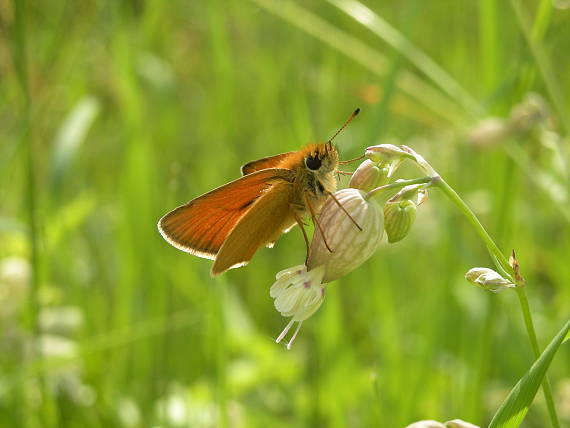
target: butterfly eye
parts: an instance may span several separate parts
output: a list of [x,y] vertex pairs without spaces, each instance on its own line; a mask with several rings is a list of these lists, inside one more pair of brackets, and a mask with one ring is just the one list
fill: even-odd
[[319,169],[321,165],[321,161],[319,158],[311,156],[308,156],[305,160],[306,165],[309,169],[313,170],[317,170]]

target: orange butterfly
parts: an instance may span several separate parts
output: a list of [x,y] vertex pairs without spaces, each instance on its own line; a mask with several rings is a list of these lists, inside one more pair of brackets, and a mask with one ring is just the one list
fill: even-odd
[[197,256],[214,260],[211,271],[212,275],[218,275],[230,269],[246,265],[262,245],[272,247],[281,234],[287,232],[296,224],[300,225],[308,250],[309,242],[302,221],[307,214],[311,215],[315,224],[320,228],[316,215],[325,201],[337,189],[334,175],[338,168],[340,162],[338,152],[331,140],[360,112],[358,108],[330,140],[324,143],[309,144],[301,150],[284,153],[250,162],[242,166],[242,177],[200,196],[164,215],[158,222],[158,228],[163,237],[176,248]]

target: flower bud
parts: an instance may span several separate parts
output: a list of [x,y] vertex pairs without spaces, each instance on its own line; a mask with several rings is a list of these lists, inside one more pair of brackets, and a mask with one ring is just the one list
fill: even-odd
[[494,292],[499,292],[507,288],[517,287],[516,285],[504,278],[497,272],[488,268],[477,267],[471,269],[465,274],[465,278],[470,282],[486,290]]
[[[348,188],[337,191],[334,196],[344,209],[338,206],[336,202],[331,198],[327,200],[319,218],[319,222],[325,234],[326,242],[332,251],[331,253],[326,245],[320,230],[316,227],[311,244],[307,264],[309,271],[321,265],[325,265],[325,274],[322,282],[330,282],[345,275],[353,270],[370,258],[380,244],[383,232],[383,224],[381,207],[373,200],[364,199],[365,192],[352,188]],[[362,229],[358,228],[355,223]]]
[[399,201],[389,201],[385,204],[384,211],[384,225],[388,240],[389,243],[394,243],[399,241],[406,237],[415,221],[417,208],[415,203],[410,200],[407,199]]
[[369,159],[363,161],[353,174],[349,182],[349,187],[368,191],[376,187],[387,183],[389,170],[388,168],[381,168],[374,162]]
[[410,158],[410,155],[399,147],[395,145],[391,144],[380,144],[374,146],[368,147],[365,151],[365,156],[377,163],[408,158]]

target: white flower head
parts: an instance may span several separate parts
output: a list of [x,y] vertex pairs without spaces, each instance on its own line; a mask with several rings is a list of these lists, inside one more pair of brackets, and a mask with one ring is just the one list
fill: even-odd
[[[357,189],[347,188],[335,192],[334,196],[342,208],[331,198],[327,200],[319,218],[320,224],[326,236],[324,240],[319,228],[315,229],[309,252],[307,266],[310,271],[320,266],[325,266],[323,282],[330,282],[343,276],[355,269],[371,257],[380,244],[383,233],[383,220],[382,209],[373,199],[365,200],[365,192]],[[359,224],[360,230],[355,224]]]
[[277,343],[281,342],[296,321],[298,325],[292,337],[286,346],[289,350],[299,331],[303,321],[313,315],[323,302],[325,294],[324,284],[322,284],[325,270],[324,266],[319,266],[308,272],[305,265],[299,265],[279,272],[276,276],[276,280],[270,290],[270,296],[275,299],[274,304],[276,309],[285,317],[291,317],[291,320],[276,340]]
[[496,293],[508,288],[516,287],[516,285],[503,277],[497,272],[488,268],[477,267],[471,269],[465,274],[465,278],[470,282],[482,288]]

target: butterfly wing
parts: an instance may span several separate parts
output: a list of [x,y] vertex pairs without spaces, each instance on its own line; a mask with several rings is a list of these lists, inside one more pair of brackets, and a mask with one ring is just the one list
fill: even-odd
[[212,267],[212,275],[218,275],[229,269],[245,265],[249,262],[259,247],[275,242],[281,234],[295,223],[295,218],[290,208],[290,195],[293,188],[293,183],[283,180],[274,184],[271,188],[255,201],[250,210],[241,217],[226,239],[219,251]]
[[292,182],[294,175],[292,171],[272,168],[252,173],[213,190],[179,207],[159,219],[158,228],[163,237],[171,244],[181,250],[203,258],[215,259],[224,242],[241,218],[254,206],[256,201],[268,192],[272,187],[281,182],[287,183]]
[[260,170],[271,168],[278,168],[280,163],[291,155],[296,152],[288,152],[268,157],[246,163],[241,167],[242,175],[247,175]]

